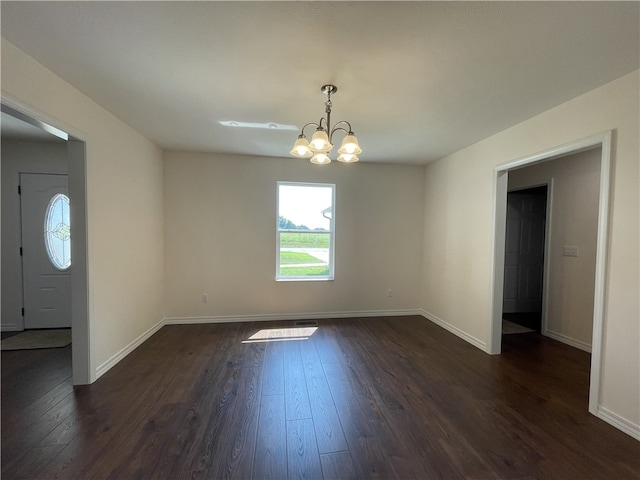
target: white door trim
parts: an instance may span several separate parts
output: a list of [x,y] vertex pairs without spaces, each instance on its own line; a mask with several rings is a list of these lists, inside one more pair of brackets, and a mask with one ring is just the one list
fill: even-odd
[[86,176],[86,142],[71,137],[67,143],[69,166],[69,194],[71,201],[71,219],[74,231],[71,247],[71,253],[75,263],[71,278],[72,300],[72,363],[73,385],[80,385],[93,383],[96,379],[96,371],[93,353],[94,352],[89,303],[89,289],[88,233],[87,187]]
[[600,402],[600,392],[605,295],[607,262],[608,224],[610,189],[610,170],[612,139],[613,132],[607,131],[541,152],[498,165],[494,169],[494,212],[493,219],[494,223],[493,238],[493,287],[492,318],[488,348],[488,353],[499,354],[501,350],[502,305],[504,278],[504,261],[507,191],[509,170],[566,156],[599,147],[601,148],[601,162],[596,257],[595,283],[592,346],[589,399],[589,412],[597,416]]

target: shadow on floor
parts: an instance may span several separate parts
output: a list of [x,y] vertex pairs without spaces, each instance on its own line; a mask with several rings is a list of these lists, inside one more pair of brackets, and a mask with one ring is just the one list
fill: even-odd
[[523,313],[503,313],[503,319],[534,330],[538,333],[541,333],[541,312],[525,312]]

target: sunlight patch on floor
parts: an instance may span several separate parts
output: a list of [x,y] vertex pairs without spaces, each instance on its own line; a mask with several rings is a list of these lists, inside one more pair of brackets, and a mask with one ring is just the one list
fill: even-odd
[[241,343],[271,342],[278,341],[307,340],[310,336],[314,334],[318,327],[314,325],[314,327],[279,328],[267,329],[262,329],[247,339]]

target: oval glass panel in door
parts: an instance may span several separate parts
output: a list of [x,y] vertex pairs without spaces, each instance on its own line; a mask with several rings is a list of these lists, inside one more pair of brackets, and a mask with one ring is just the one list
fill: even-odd
[[71,264],[70,237],[70,220],[69,199],[66,195],[59,193],[52,197],[48,205],[45,216],[44,229],[44,235],[46,251],[49,259],[55,268],[59,270],[65,270],[69,268]]

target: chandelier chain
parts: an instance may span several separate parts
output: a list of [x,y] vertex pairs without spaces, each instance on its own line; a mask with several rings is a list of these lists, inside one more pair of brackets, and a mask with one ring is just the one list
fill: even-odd
[[331,111],[332,105],[332,101],[331,103],[330,97],[325,103],[325,108],[326,106],[325,113],[330,113]]

